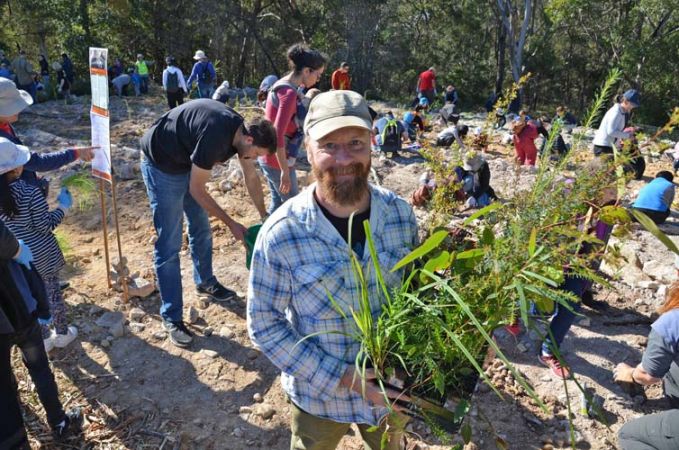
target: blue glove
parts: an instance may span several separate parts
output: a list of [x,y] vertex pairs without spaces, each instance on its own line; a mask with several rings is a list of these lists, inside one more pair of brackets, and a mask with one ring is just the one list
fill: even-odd
[[25,266],[26,268],[31,269],[30,264],[33,260],[33,256],[31,251],[29,247],[25,244],[23,240],[19,239],[18,241],[19,245],[19,253],[13,258],[16,262]]
[[38,318],[39,325],[48,326],[52,323],[52,317],[50,316],[46,319]]
[[66,187],[62,187],[62,188],[57,198],[59,208],[65,211],[71,208],[73,204],[73,200],[72,196]]

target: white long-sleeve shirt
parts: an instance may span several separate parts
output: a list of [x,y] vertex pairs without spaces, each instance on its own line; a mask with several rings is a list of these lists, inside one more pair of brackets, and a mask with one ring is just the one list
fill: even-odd
[[167,81],[169,73],[177,73],[178,77],[179,87],[184,90],[185,93],[188,93],[188,90],[185,79],[182,72],[178,67],[174,66],[168,66],[163,72],[162,79],[163,89],[167,91]]
[[606,147],[614,147],[616,139],[625,139],[630,137],[629,133],[623,131],[625,124],[625,114],[620,105],[621,104],[615,104],[607,111],[595,135],[593,142],[594,145]]

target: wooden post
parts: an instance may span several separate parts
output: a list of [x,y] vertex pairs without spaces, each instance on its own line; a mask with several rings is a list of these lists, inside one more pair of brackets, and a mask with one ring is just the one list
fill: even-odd
[[[119,260],[122,264],[123,259],[120,235],[118,213],[117,207],[116,184],[115,179],[115,175],[112,169],[111,179],[112,201],[116,232],[117,245]],[[121,278],[123,290],[123,299],[126,304],[129,300],[127,279],[129,278],[125,276]]]
[[106,203],[104,193],[104,180],[100,178],[99,180],[100,184],[99,188],[100,196],[101,209],[103,230],[106,272],[108,287],[110,290],[112,287],[111,277],[110,270],[110,261],[109,252],[108,237],[107,224]]

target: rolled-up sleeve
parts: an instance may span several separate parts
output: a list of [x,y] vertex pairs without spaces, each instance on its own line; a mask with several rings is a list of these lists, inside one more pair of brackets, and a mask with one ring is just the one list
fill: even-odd
[[663,378],[669,370],[671,364],[677,355],[675,349],[663,339],[662,335],[654,330],[650,331],[647,347],[643,355],[641,364],[644,370],[650,375],[656,378]]

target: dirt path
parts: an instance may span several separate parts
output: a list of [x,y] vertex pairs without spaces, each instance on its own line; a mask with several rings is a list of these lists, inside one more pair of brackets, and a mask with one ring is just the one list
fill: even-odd
[[[190,349],[179,349],[170,344],[160,326],[158,294],[123,305],[119,294],[107,291],[98,203],[92,209],[70,212],[60,229],[69,243],[67,278],[72,286],[65,291],[71,321],[81,330],[78,339],[68,349],[56,350],[50,355],[66,406],[83,406],[87,418],[83,443],[72,439],[62,448],[279,449],[289,448],[289,410],[278,379],[278,371],[253,347],[247,335],[244,314],[246,284],[245,252],[220,222],[212,221],[214,236],[214,272],[222,283],[239,291],[239,298],[226,304],[204,303],[195,295],[188,252],[185,245],[181,257],[186,319],[192,314],[197,338]],[[584,317],[567,335],[563,349],[580,381],[586,381],[604,400],[610,427],[575,414],[575,425],[580,448],[601,449],[616,448],[615,431],[629,418],[663,408],[658,389],[650,389],[648,402],[627,397],[611,381],[611,369],[618,361],[638,362],[649,329],[648,315],[658,303],[652,291],[618,283],[619,293],[603,291],[598,295],[612,306],[604,314],[584,308]],[[484,386],[479,386],[469,418],[477,448],[495,449],[496,435],[504,439],[512,449],[543,448],[542,443],[550,441],[556,449],[565,439],[567,417],[563,384],[537,364],[535,342],[525,335],[517,342],[512,337],[499,332],[498,341],[552,409],[550,415],[541,411],[503,374],[504,401]],[[130,269],[153,281],[152,255],[154,234],[144,186],[138,171],[137,139],[164,109],[162,99],[158,98],[112,100],[112,137],[115,168],[125,166],[132,171],[118,186],[122,244]],[[67,105],[51,103],[35,105],[17,126],[33,150],[43,151],[89,141],[88,104]],[[406,155],[394,161],[373,157],[373,164],[381,184],[407,198],[415,187],[424,168],[421,157]],[[228,166],[215,170],[215,182],[210,188],[220,204],[246,226],[258,222],[243,185],[220,185],[230,173]],[[33,448],[51,448],[49,434],[44,425],[44,415],[16,352],[14,358]],[[513,171],[508,149],[498,146],[489,156],[496,190],[505,195],[518,185],[529,185],[533,174]],[[127,317],[134,306],[134,319],[126,322],[124,335],[115,338],[108,329],[95,324],[108,312],[122,311]],[[668,256],[645,233],[639,232],[644,246],[639,250],[642,261]],[[417,423],[410,428],[426,440],[410,439],[409,448],[430,449],[450,448],[432,444],[426,429]],[[354,433],[343,440],[340,449],[362,448]],[[70,169],[51,174],[53,197],[60,180]],[[571,382],[567,387],[576,411],[580,398]],[[652,300],[642,304],[637,301],[650,296]],[[615,320],[634,324],[614,325]],[[426,220],[426,214],[418,210],[418,216]],[[111,251],[115,256],[112,234]]]

